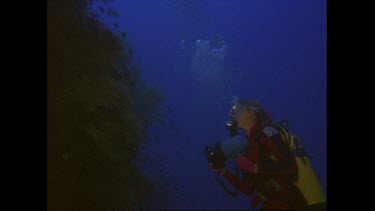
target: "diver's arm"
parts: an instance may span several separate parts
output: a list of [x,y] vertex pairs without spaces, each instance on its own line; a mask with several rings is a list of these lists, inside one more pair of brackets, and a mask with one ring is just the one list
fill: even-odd
[[253,190],[251,181],[247,180],[240,180],[228,170],[226,168],[224,172],[222,175],[229,183],[235,187],[240,191],[248,195],[252,195],[253,194]]
[[269,149],[272,156],[273,161],[263,162],[257,166],[257,173],[259,174],[279,176],[289,176],[297,174],[298,168],[294,156],[289,149],[289,146],[281,140],[280,134],[276,134],[271,137],[263,136],[262,139],[263,144]]

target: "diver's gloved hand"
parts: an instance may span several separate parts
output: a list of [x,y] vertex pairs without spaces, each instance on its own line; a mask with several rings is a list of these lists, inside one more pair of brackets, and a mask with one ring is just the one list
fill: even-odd
[[249,160],[249,158],[245,156],[241,156],[237,157],[237,164],[240,169],[246,171],[250,173],[256,173],[258,172],[258,168],[257,164],[256,164]]
[[221,175],[225,175],[224,174],[226,170],[225,168],[214,168],[214,167],[213,163],[208,163],[208,165],[211,171],[212,171]]

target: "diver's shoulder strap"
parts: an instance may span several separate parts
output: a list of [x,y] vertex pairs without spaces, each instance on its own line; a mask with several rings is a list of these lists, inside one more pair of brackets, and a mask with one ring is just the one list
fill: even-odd
[[292,133],[292,132],[281,126],[278,126],[278,129],[280,132],[282,140],[288,144],[290,149],[295,156],[296,157],[302,157],[307,156],[307,153],[305,149],[302,144],[301,140],[300,139],[297,135]]
[[286,127],[279,123],[274,123],[273,125],[276,127],[280,134],[282,140],[288,144],[291,150],[292,149],[294,148],[294,134],[291,133]]

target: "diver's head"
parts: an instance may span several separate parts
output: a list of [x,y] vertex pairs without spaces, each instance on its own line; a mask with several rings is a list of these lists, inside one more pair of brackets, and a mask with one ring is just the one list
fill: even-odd
[[211,50],[216,50],[216,51],[220,50],[224,46],[224,42],[221,36],[217,34],[213,36],[209,41],[209,43]]
[[271,118],[266,111],[262,108],[260,103],[257,101],[242,100],[238,100],[233,106],[230,111],[229,116],[230,121],[235,122],[238,128],[242,129],[248,132],[249,132],[253,125],[257,123],[264,125],[270,122]]

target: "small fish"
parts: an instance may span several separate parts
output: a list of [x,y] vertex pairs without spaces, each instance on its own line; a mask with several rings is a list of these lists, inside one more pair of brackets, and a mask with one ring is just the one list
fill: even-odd
[[128,35],[124,32],[121,32],[122,36],[125,37]]
[[131,47],[129,50],[130,57],[131,56],[133,55],[133,51]]
[[103,14],[104,12],[104,8],[103,7],[99,7],[100,10]]
[[117,28],[118,28],[118,24],[116,23],[113,25]]
[[117,17],[117,12],[113,10],[112,11],[113,15]]
[[108,11],[106,12],[108,16],[111,16],[111,13]]

